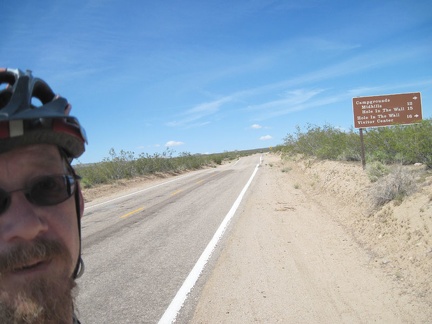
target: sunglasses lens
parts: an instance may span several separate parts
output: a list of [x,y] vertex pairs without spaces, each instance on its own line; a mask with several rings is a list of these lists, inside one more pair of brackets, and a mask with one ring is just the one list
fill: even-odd
[[[55,205],[60,203],[71,197],[75,190],[75,180],[72,176],[64,175],[66,176],[61,175],[59,176],[46,176],[35,179],[35,180],[30,187],[29,198],[34,204],[42,206],[46,206]],[[0,197],[1,200],[1,194]]]
[[0,214],[4,212],[8,209],[10,202],[10,194],[5,191],[1,189],[0,190]]

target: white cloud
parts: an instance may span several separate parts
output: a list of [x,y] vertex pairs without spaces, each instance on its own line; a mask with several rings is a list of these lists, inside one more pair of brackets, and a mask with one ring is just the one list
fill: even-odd
[[315,89],[311,90],[305,89],[297,89],[295,90],[287,91],[283,94],[283,98],[270,101],[261,104],[250,106],[246,110],[253,111],[272,111],[281,107],[287,109],[287,107],[297,106],[305,103],[309,101],[324,91],[323,89]]
[[255,124],[251,125],[251,128],[254,129],[261,129],[262,127],[262,126],[258,124]]
[[267,140],[271,140],[273,137],[270,135],[266,135],[259,138],[259,139],[263,141]]
[[167,147],[171,147],[183,145],[186,143],[179,141],[169,141],[164,145]]
[[220,99],[209,102],[199,104],[192,108],[186,111],[182,114],[182,118],[179,120],[168,122],[167,125],[173,127],[179,127],[177,126],[186,127],[190,127],[203,126],[209,123],[208,121],[202,121],[203,118],[207,118],[217,113],[222,105],[233,100],[230,96],[229,96]]

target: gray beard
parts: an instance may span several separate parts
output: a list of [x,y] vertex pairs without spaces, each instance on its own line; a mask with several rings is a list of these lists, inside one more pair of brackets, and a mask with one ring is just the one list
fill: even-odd
[[[10,251],[5,255],[0,255],[0,323],[9,324],[64,324],[72,322],[72,316],[74,308],[74,293],[76,285],[75,281],[68,272],[71,263],[71,259],[67,249],[59,242],[41,239],[29,244],[19,246]],[[26,259],[30,259],[34,257],[46,257],[54,258],[53,257],[62,259],[65,266],[64,271],[56,276],[46,277],[41,277],[19,287],[15,287],[13,292],[5,290],[1,283],[3,279],[1,273],[6,273],[18,265],[25,263]]]
[[[56,280],[43,278],[32,282],[23,289],[12,296],[4,292],[1,293],[0,310],[0,323],[27,324],[62,324],[71,323],[72,319],[74,299],[74,288],[76,284],[73,279],[65,280]],[[9,297],[5,302],[4,297]]]

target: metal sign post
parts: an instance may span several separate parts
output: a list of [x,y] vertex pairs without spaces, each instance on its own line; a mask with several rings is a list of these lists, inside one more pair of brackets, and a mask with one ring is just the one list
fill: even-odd
[[361,128],[359,129],[360,133],[361,149],[361,153],[362,165],[364,171],[366,168],[366,164],[365,151],[363,135],[363,128]]

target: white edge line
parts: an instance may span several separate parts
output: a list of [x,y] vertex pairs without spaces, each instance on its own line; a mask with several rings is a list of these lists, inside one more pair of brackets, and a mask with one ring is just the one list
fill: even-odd
[[255,169],[250,178],[222,222],[195,265],[173,299],[158,323],[162,324],[175,323],[178,314],[187,298],[190,291],[191,291],[203,270],[218,243],[239,206],[246,192],[258,170],[262,160],[260,157],[260,163],[256,165]]

